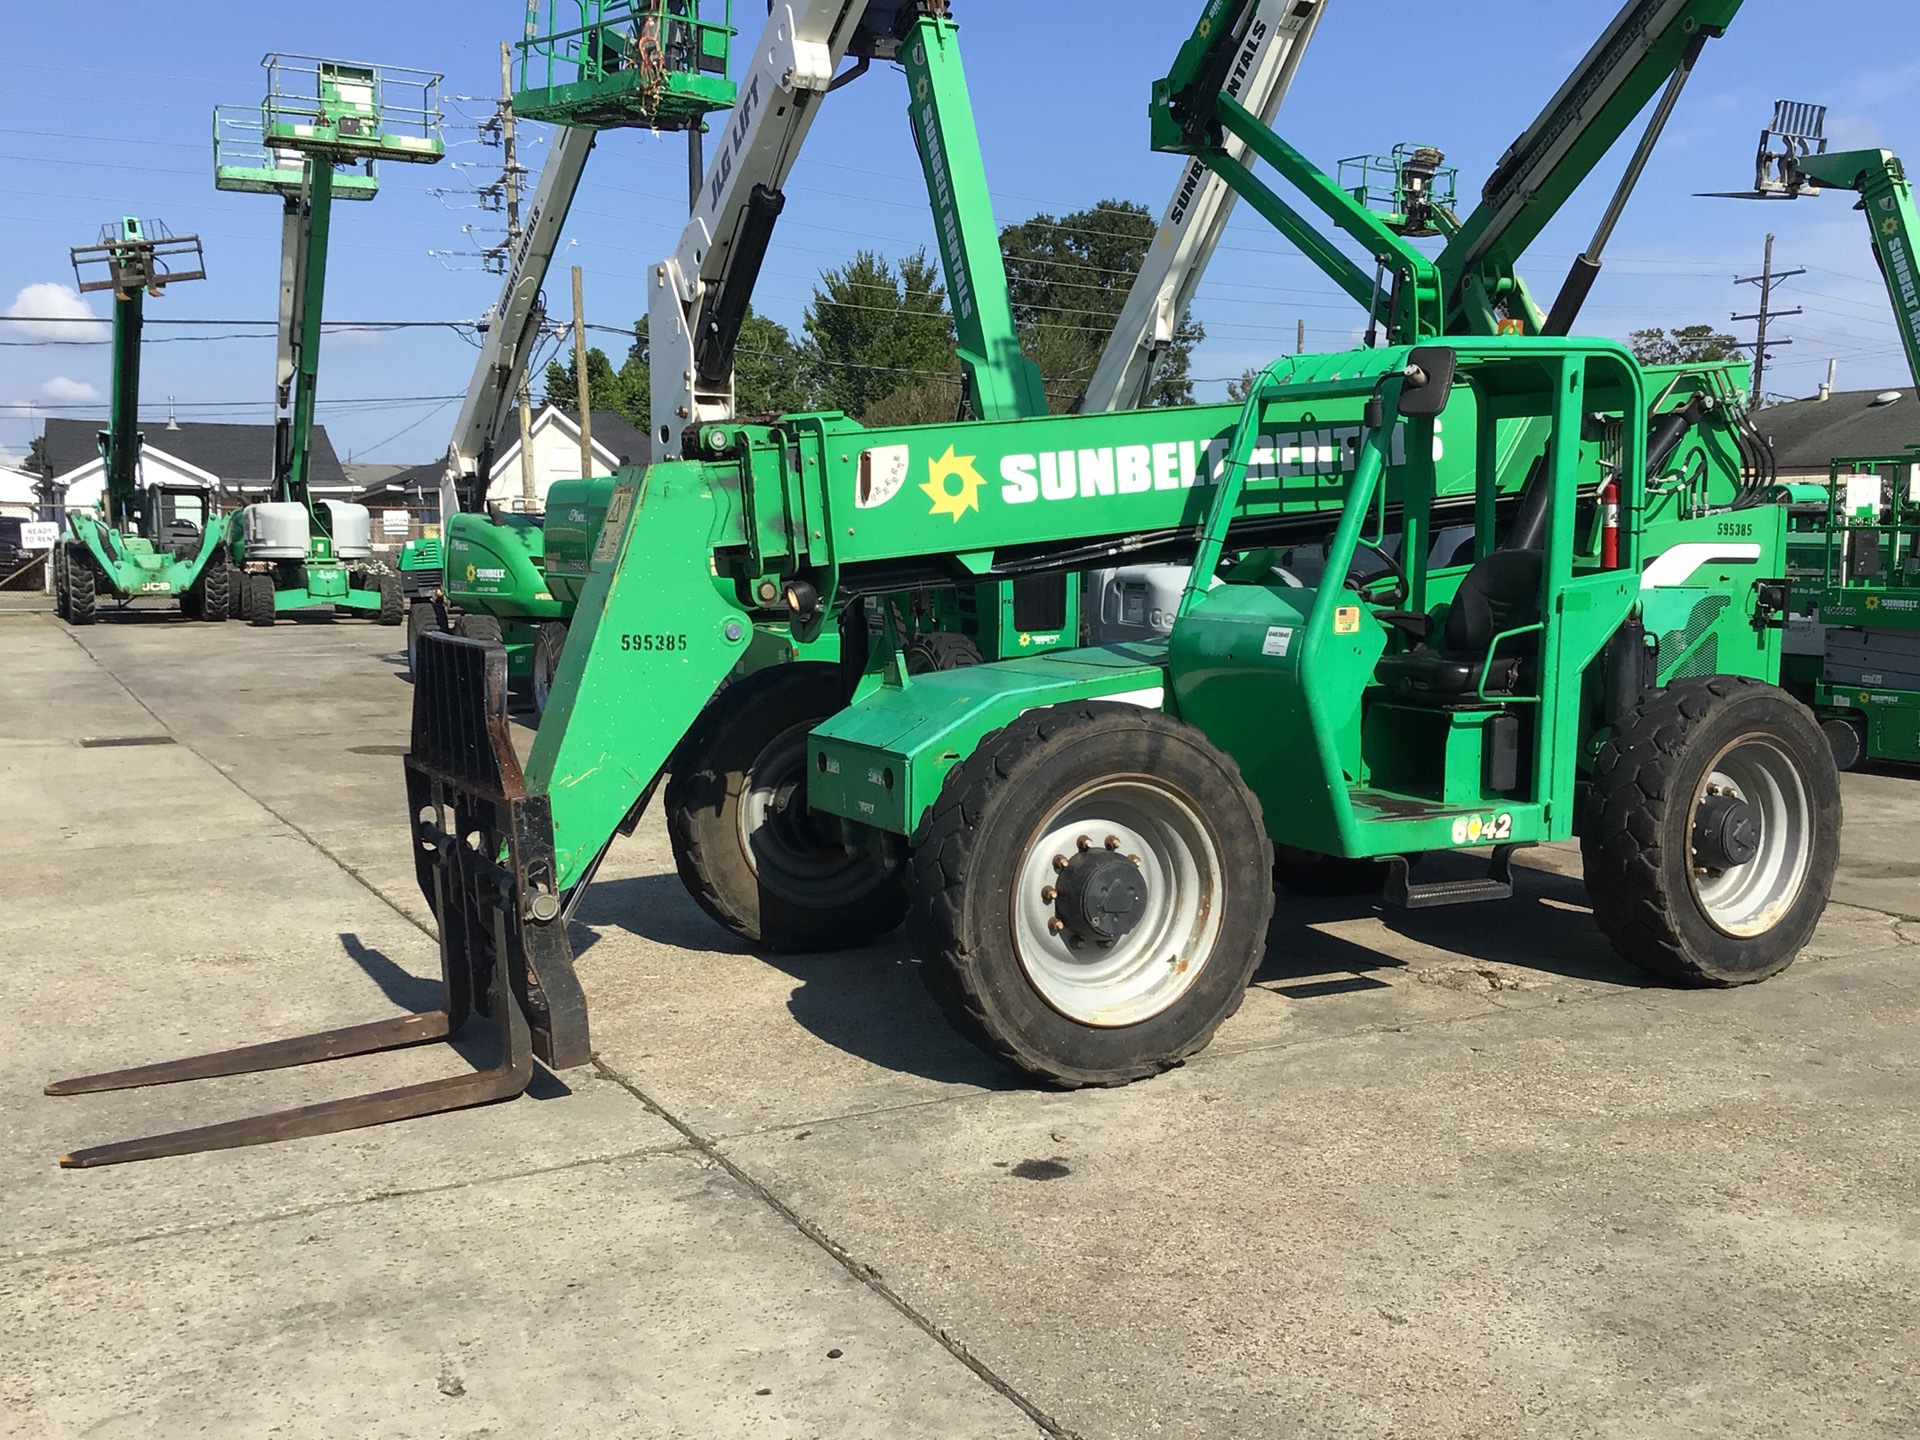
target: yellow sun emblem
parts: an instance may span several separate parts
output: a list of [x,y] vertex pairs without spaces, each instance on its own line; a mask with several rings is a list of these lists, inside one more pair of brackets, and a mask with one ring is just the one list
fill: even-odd
[[1866,599],[1866,605],[1868,609],[1878,609],[1880,605],[1880,600],[1878,596],[1868,596]]
[[471,585],[475,582],[477,575],[476,567],[470,563],[466,568],[465,574],[467,583]]
[[1884,233],[1890,236],[1898,234],[1899,224],[1897,218],[1889,216],[1882,223],[1882,229]]
[[[980,511],[979,492],[985,481],[976,469],[974,456],[958,457],[951,444],[943,457],[929,461],[930,479],[919,487],[932,501],[931,515],[951,515],[956,523],[969,510]],[[950,481],[958,481],[958,490],[950,488]]]

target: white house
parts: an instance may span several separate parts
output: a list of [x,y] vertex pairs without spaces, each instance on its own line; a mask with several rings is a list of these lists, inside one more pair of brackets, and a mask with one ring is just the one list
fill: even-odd
[[[265,498],[272,485],[276,433],[273,425],[253,425],[180,422],[145,425],[140,461],[141,484],[170,483],[217,486],[228,508]],[[46,423],[45,454],[56,487],[62,487],[70,509],[97,504],[105,487],[104,462],[99,456],[97,435],[105,422],[53,418]],[[318,498],[350,499],[355,488],[345,475],[323,427],[315,426],[310,463],[311,491]]]
[[39,501],[33,489],[40,477],[7,467],[0,467],[0,517],[24,519],[37,519],[39,512]]
[[[547,492],[555,481],[577,479],[581,476],[580,428],[576,415],[549,404],[533,415],[530,432],[535,497],[531,505],[526,498],[517,420],[511,423],[497,448],[487,496],[488,503],[505,509],[544,511]],[[592,417],[593,476],[607,476],[625,464],[646,464],[651,456],[646,435],[611,411],[595,411]]]

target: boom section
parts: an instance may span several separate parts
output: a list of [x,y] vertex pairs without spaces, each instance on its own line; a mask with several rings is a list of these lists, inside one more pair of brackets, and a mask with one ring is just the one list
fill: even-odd
[[1795,169],[1816,183],[1859,193],[1899,326],[1904,349],[1915,384],[1920,386],[1920,251],[1920,216],[1916,212],[1911,184],[1899,159],[1885,150],[1862,150],[1805,157],[1796,162]]
[[[1081,405],[1088,412],[1133,408],[1144,404],[1156,374],[1231,218],[1237,197],[1224,179],[1196,157],[1182,171],[1156,232],[1156,239],[1131,290]],[[1225,82],[1225,91],[1270,127],[1326,10],[1325,0],[1262,0],[1255,10]],[[1228,158],[1245,164],[1248,147],[1238,137],[1226,136],[1223,143]]]

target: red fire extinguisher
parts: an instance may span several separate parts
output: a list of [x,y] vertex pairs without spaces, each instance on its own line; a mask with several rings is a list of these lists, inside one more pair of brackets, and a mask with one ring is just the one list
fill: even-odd
[[1599,491],[1598,498],[1601,516],[1601,569],[1609,571],[1620,568],[1620,484],[1617,477],[1611,477],[1604,482]]

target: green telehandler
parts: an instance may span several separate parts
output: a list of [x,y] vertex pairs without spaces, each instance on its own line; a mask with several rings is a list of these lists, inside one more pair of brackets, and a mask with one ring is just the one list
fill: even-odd
[[271,498],[245,507],[229,522],[228,555],[240,577],[236,615],[256,626],[272,626],[280,613],[325,607],[399,626],[405,616],[399,576],[373,573],[360,564],[372,556],[370,513],[356,502],[314,499],[310,476],[322,337],[325,290],[335,198],[371,201],[378,189],[375,166],[382,161],[429,165],[443,159],[437,74],[271,53],[263,60],[269,87],[255,128],[249,115],[223,108],[215,113],[215,173],[217,189],[278,196],[283,208],[275,462]]
[[203,251],[198,236],[174,236],[162,225],[129,217],[103,228],[99,243],[71,251],[79,291],[113,293],[113,371],[109,428],[98,435],[104,473],[101,500],[92,510],[70,510],[52,561],[56,612],[74,626],[94,624],[102,600],[175,599],[186,617],[220,622],[228,618],[229,590],[224,551],[227,523],[214,487],[180,484],[143,484],[138,416],[145,298],[176,284],[205,278]]
[[[562,1069],[592,1053],[567,923],[609,842],[659,797],[689,891],[734,932],[771,949],[845,948],[904,924],[925,982],[953,1023],[986,1051],[1055,1086],[1120,1085],[1182,1063],[1234,1012],[1269,943],[1276,871],[1334,867],[1409,908],[1505,898],[1520,847],[1579,838],[1596,920],[1622,955],[1672,983],[1734,986],[1788,966],[1823,913],[1837,856],[1840,804],[1832,758],[1809,712],[1779,689],[1787,514],[1755,474],[1745,413],[1722,400],[1738,366],[1650,372],[1617,343],[1561,336],[1598,273],[1598,241],[1544,316],[1511,272],[1528,241],[1665,83],[1668,90],[1613,216],[1705,40],[1724,31],[1740,0],[1631,0],[1433,259],[1415,250],[1224,91],[1251,5],[1215,0],[1153,102],[1155,144],[1202,160],[1376,309],[1384,344],[1270,364],[1243,403],[872,430],[833,413],[701,426],[688,457],[619,475],[548,713],[523,767],[505,723],[506,661],[498,646],[433,635],[422,644],[407,778],[417,876],[441,924],[444,1007],[334,1033],[56,1084],[70,1094],[283,1065],[456,1033],[477,1013],[499,1033],[501,1063],[476,1074],[67,1155],[77,1167],[320,1133],[493,1100],[524,1089],[536,1058]],[[927,585],[1064,574],[1118,560],[1185,562],[1192,574],[1168,639],[1068,648],[920,676],[904,665],[897,597]],[[723,686],[760,623],[778,616],[801,638],[840,626],[844,663],[779,665]],[[1360,271],[1222,144],[1230,131],[1382,261],[1391,289]],[[1416,879],[1412,858],[1435,851],[1479,859],[1473,878]],[[1464,526],[1470,541],[1439,557],[1429,539]]]
[[[1920,763],[1920,444],[1910,454],[1836,458],[1802,541],[1815,553],[1796,594],[1798,654],[1789,657],[1789,684],[1820,716],[1840,769],[1850,769],[1865,760]],[[1824,129],[1826,106],[1780,100],[1757,150],[1755,189],[1720,198],[1788,200],[1817,196],[1824,187],[1856,194],[1888,294],[1912,379],[1920,387],[1920,219],[1904,164],[1888,150],[1829,151]]]

